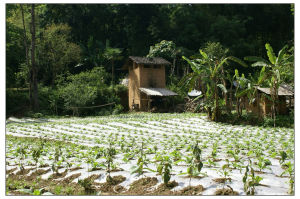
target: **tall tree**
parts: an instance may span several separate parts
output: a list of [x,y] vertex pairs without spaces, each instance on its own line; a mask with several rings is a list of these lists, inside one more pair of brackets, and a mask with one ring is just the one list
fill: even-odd
[[35,22],[36,24],[35,17],[35,4],[32,4],[31,7],[31,37],[32,35],[31,42],[31,71],[32,77],[31,75],[32,80],[30,83],[32,82],[33,94],[32,102],[34,111],[38,111],[39,109],[38,93],[37,72],[37,68],[36,64],[35,59],[36,35],[36,27]]
[[[23,40],[25,49],[26,63],[27,68],[30,68],[29,53],[29,48],[27,42],[26,25],[25,26],[24,11],[23,6],[21,3],[20,5],[22,17],[23,33]],[[31,71],[28,74],[28,78],[30,83],[29,84],[29,96],[30,102],[33,102],[32,89],[32,77],[31,79],[32,74],[32,70],[28,70]],[[32,103],[31,104],[32,106]]]
[[80,62],[81,55],[81,50],[79,46],[74,43],[70,42],[70,27],[65,24],[53,24],[46,27],[43,31],[43,35],[41,38],[37,47],[37,56],[39,63],[40,70],[41,72],[39,77],[42,78],[46,82],[51,82],[52,87],[56,86],[55,85],[56,76],[68,72],[70,67],[71,69]]

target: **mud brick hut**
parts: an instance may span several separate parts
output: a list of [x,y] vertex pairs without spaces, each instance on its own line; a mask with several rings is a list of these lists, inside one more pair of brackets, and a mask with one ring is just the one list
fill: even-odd
[[[267,88],[257,87],[257,97],[255,101],[252,105],[248,106],[247,105],[247,109],[252,111],[254,113],[261,116],[271,115],[272,111],[271,109],[272,105],[272,101],[270,99],[271,95],[271,91],[270,88]],[[293,90],[287,85],[281,85],[278,90],[278,95],[279,101],[277,105],[277,108],[278,114],[283,115],[288,114],[288,107],[291,108],[292,106],[293,95]],[[287,106],[287,100],[288,98],[289,105]]]
[[170,96],[174,96],[178,94],[165,88],[166,86],[165,70],[165,66],[170,65],[171,63],[162,58],[152,58],[142,57],[130,56],[123,68],[127,68],[129,71],[129,76],[128,89],[129,109],[131,110],[150,111],[153,107],[158,108],[162,105],[165,98]]

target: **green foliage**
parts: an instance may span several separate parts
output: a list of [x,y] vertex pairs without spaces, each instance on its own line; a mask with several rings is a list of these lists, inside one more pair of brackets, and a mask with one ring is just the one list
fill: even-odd
[[[102,67],[95,67],[92,71],[81,72],[80,74],[72,75],[68,76],[66,82],[60,83],[58,88],[60,97],[63,98],[65,107],[70,110],[73,107],[79,107],[96,105],[96,99],[104,95],[108,88],[105,82],[108,75],[107,74]],[[106,101],[103,100],[102,103]]]
[[28,103],[29,105],[29,101],[28,90],[26,89],[18,90],[16,89],[6,89],[6,117],[27,111],[29,108]]
[[33,195],[41,195],[41,191],[39,189],[35,189],[33,193]]
[[228,60],[231,60],[243,65],[247,65],[243,61],[238,59],[239,58],[227,57],[228,49],[226,49],[218,42],[207,42],[202,51],[200,48],[198,55],[193,56],[193,61],[183,56],[183,59],[186,60],[191,67],[193,71],[192,73],[186,75],[181,81],[181,85],[188,84],[190,88],[190,90],[194,88],[197,82],[197,81],[201,80],[203,85],[206,85],[206,89],[205,102],[208,113],[211,120],[216,121],[220,120],[220,116],[222,107],[222,100],[219,100],[218,91],[219,86],[226,95],[227,91],[225,85],[219,83],[224,82],[225,75],[224,70],[224,65],[228,64]]
[[104,52],[104,57],[109,60],[121,59],[122,57],[120,55],[122,52],[122,50],[118,48],[107,47]]
[[176,57],[176,46],[174,42],[173,41],[169,41],[163,40],[159,43],[155,44],[155,46],[150,46],[150,48],[149,52],[147,56],[148,57],[152,58],[153,57],[161,57],[166,59],[170,61],[174,58]]
[[54,83],[57,75],[64,73],[68,70],[68,66],[71,64],[75,65],[80,61],[81,55],[81,50],[79,46],[74,43],[70,42],[70,37],[71,29],[68,25],[64,24],[51,24],[45,28],[45,30],[43,33],[43,37],[37,47],[38,56],[40,70],[44,72],[43,75],[46,80],[50,75],[52,86]]
[[[102,65],[108,73],[113,67],[117,69],[124,65],[124,60],[120,60],[120,48],[125,59],[128,55],[144,56],[149,53],[149,56],[160,56],[170,60],[174,59],[177,71],[171,70],[171,73],[179,78],[188,73],[191,66],[187,65],[185,61],[176,59],[181,56],[190,57],[201,45],[203,52],[212,50],[204,46],[208,41],[218,41],[224,45],[223,52],[217,50],[215,59],[222,57],[227,48],[237,57],[243,57],[247,55],[268,58],[264,53],[264,43],[271,42],[275,53],[282,46],[288,42],[293,46],[293,37],[294,19],[291,13],[294,5],[286,4],[275,5],[263,4],[234,4],[230,5],[192,4],[152,4],[148,5],[136,4],[99,4],[95,5],[83,4],[40,4],[35,6],[37,11],[36,36],[36,59],[38,70],[38,82],[47,87],[57,88],[55,83],[60,75],[69,73],[76,74]],[[6,8],[6,75],[7,87],[27,87],[29,82],[29,69],[25,61],[25,53],[24,40],[30,43],[30,6],[23,3],[26,33],[26,38],[24,38],[20,4],[8,4]],[[289,67],[281,70],[285,74],[280,74],[280,78],[287,83],[293,83],[293,65],[290,61]],[[51,112],[69,114],[70,112],[61,110],[62,104],[56,102],[54,93],[51,100]],[[255,68],[239,69],[238,65],[230,64],[229,72],[232,77],[233,68],[237,68],[242,73],[247,74],[255,72]],[[96,110],[101,114],[112,113],[112,108],[104,109]],[[115,79],[124,76],[125,72],[115,72],[116,78],[107,77],[108,80]],[[94,89],[87,89],[91,95],[87,97],[92,99],[95,93]],[[288,59],[285,53],[279,53],[277,58]],[[219,66],[224,65],[231,58],[219,62]],[[91,114],[91,111],[81,111],[83,115]],[[111,41],[111,45],[105,45],[106,41]],[[41,113],[47,112],[43,106]],[[18,114],[25,111],[17,110]],[[149,51],[149,46],[155,44]],[[213,101],[209,106],[214,107]],[[211,91],[215,88],[210,85]]]
[[86,178],[84,179],[78,179],[78,184],[82,186],[85,190],[87,192],[92,189],[92,180],[90,178]]
[[6,87],[9,88],[13,88],[18,86],[22,86],[22,84],[19,84],[15,81],[18,77],[18,75],[19,71],[23,68],[21,63],[25,62],[25,55],[24,51],[25,51],[23,43],[23,36],[22,29],[16,25],[12,22],[6,21],[6,74]]
[[[272,102],[272,106],[271,108],[274,127],[276,126],[277,104],[278,104],[278,90],[281,83],[283,83],[281,77],[282,71],[286,71],[285,67],[286,68],[290,68],[291,64],[293,67],[293,55],[287,54],[286,53],[288,46],[286,45],[279,51],[277,57],[276,56],[273,51],[273,49],[269,43],[266,43],[265,46],[269,60],[268,61],[263,59],[264,58],[250,57],[245,57],[246,60],[253,61],[257,61],[251,66],[259,66],[263,67],[260,74],[262,75],[263,73],[263,77],[258,77],[258,81],[261,85],[263,82],[267,82],[266,83],[270,89],[270,94],[271,96],[269,100],[273,101]],[[293,74],[293,69],[291,73]]]

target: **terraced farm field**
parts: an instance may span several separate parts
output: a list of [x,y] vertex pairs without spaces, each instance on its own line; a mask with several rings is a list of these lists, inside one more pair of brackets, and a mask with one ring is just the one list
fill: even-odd
[[54,195],[153,195],[210,195],[225,194],[244,195],[248,194],[263,195],[286,195],[293,194],[294,164],[294,129],[282,128],[268,128],[249,126],[235,126],[211,122],[207,120],[205,115],[195,114],[155,114],[141,113],[104,117],[51,119],[45,120],[23,120],[6,122],[6,188],[7,194]]

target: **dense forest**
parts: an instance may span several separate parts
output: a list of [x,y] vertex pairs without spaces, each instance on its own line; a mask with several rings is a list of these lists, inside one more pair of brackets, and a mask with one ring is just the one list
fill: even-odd
[[[293,5],[289,4],[34,4],[6,4],[6,115],[32,115],[36,114],[53,115],[74,114],[72,107],[92,106],[115,102],[113,106],[91,109],[83,109],[76,113],[82,115],[103,115],[113,113],[118,113],[127,109],[122,102],[122,96],[126,92],[126,88],[118,83],[125,77],[128,71],[121,69],[129,56],[144,56],[155,55],[163,57],[173,63],[173,67],[167,69],[167,83],[169,88],[181,94],[176,100],[181,101],[188,88],[177,86],[179,81],[193,69],[186,60],[194,58],[199,54],[199,49],[207,49],[208,43],[216,43],[222,46],[228,55],[244,60],[244,57],[251,56],[261,57],[268,60],[265,44],[270,44],[276,54],[287,44],[288,54],[293,54],[294,38],[294,14]],[[234,62],[225,68],[230,76],[234,76],[236,69],[248,79],[255,74],[260,72],[260,68],[242,66]],[[284,70],[281,76],[285,83],[293,85],[294,77],[293,68]],[[156,54],[155,49],[165,49]]]

